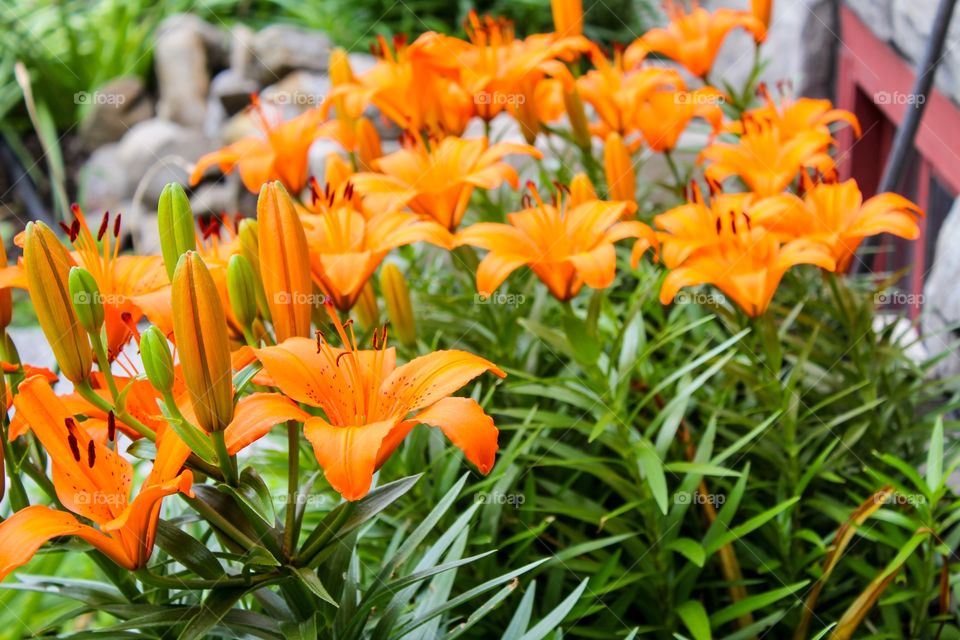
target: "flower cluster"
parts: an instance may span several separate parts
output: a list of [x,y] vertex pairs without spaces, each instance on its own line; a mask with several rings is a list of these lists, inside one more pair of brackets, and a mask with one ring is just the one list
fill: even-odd
[[[583,288],[606,289],[616,281],[617,243],[630,240],[634,265],[648,251],[668,269],[660,294],[665,304],[683,287],[712,283],[751,316],[764,313],[786,269],[802,263],[843,272],[863,238],[884,232],[915,238],[917,207],[889,193],[864,200],[854,181],[836,183],[831,126],[857,120],[823,100],[788,99],[738,111],[731,96],[709,83],[711,68],[727,32],[742,27],[761,45],[765,37],[770,3],[758,2],[754,12],[670,8],[670,23],[609,54],[583,36],[579,2],[553,1],[556,32],[518,39],[508,21],[469,14],[465,39],[429,32],[413,41],[378,39],[376,66],[355,75],[344,51],[331,55],[332,91],[326,103],[284,123],[273,106],[254,98],[251,108],[264,135],[244,139],[199,160],[190,179],[195,185],[209,170],[238,171],[245,187],[258,195],[256,220],[218,219],[197,226],[183,187],[169,184],[157,205],[161,252],[154,256],[120,256],[121,216],[107,214],[93,227],[78,206],[62,225],[63,239],[41,222],[30,223],[16,240],[24,259],[0,271],[0,326],[10,323],[10,288],[25,288],[71,393],[54,391],[57,375],[22,364],[5,334],[0,341],[14,417],[5,424],[12,450],[26,451],[24,439],[35,438],[51,460],[50,505],[30,504],[20,489],[14,515],[0,524],[0,577],[26,562],[46,540],[76,535],[128,570],[146,566],[156,534],[160,500],[176,493],[193,496],[194,476],[237,488],[239,454],[282,422],[289,428],[291,466],[302,430],[330,486],[349,502],[367,495],[377,471],[418,423],[436,427],[484,474],[492,470],[499,431],[477,400],[453,395],[486,372],[506,376],[493,362],[460,350],[434,351],[401,363],[378,314],[372,278],[392,250],[422,241],[451,252],[469,246],[487,251],[473,275],[479,295],[491,296],[516,269],[529,268],[559,302],[571,301]],[[640,157],[659,155],[675,170],[673,155],[694,119],[707,123],[707,143],[698,156],[711,197],[705,198],[695,179],[687,189],[688,201],[646,222],[638,195]],[[381,269],[381,292],[403,345],[418,345],[403,277],[392,263]],[[516,203],[495,220],[469,218],[474,196],[507,185]],[[132,463],[122,453],[121,439],[153,441],[152,466],[132,498]],[[512,142],[464,135],[473,120],[489,133],[494,118],[513,120],[518,134]],[[343,149],[325,159],[323,175],[312,175],[307,151],[317,138],[335,139]],[[404,131],[400,148],[385,154],[370,108]],[[574,172],[554,168],[572,158],[544,158],[557,140],[582,161]],[[519,191],[523,170],[539,171],[543,184]],[[678,174],[666,191],[679,194],[686,182]]]

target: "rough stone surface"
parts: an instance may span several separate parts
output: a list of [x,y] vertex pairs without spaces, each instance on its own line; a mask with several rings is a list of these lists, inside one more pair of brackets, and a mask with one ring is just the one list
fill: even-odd
[[90,157],[80,172],[80,190],[83,195],[84,208],[94,213],[109,210],[117,210],[120,204],[132,191],[131,179],[120,153],[120,145],[116,143],[101,146]]
[[957,293],[957,284],[960,280],[960,252],[956,251],[960,238],[960,198],[954,203],[941,228],[935,250],[933,265],[924,285],[923,315],[921,324],[925,345],[931,357],[949,350],[950,355],[938,363],[933,374],[942,377],[960,374],[960,331],[954,328],[960,326],[960,297]]
[[[832,58],[837,41],[831,32],[837,32],[830,0],[800,0],[795,2],[775,2],[767,39],[760,51],[767,64],[761,78],[771,86],[783,80],[791,83],[799,95],[824,96],[832,93]],[[729,33],[714,65],[716,78],[725,80],[735,87],[742,86],[751,72],[754,60],[754,42],[752,36],[740,28]],[[722,7],[749,10],[749,2],[745,0],[712,0],[701,4],[711,10]]]
[[140,123],[131,129],[120,142],[118,152],[121,161],[136,184],[136,193],[141,201],[151,206],[156,202],[164,185],[175,180],[185,184],[193,163],[203,154],[216,148],[215,143],[199,132],[173,122],[155,118]]
[[190,196],[191,207],[195,216],[216,215],[223,213],[232,213],[238,210],[239,189],[239,182],[228,179],[214,183],[200,185]]
[[119,140],[130,127],[153,116],[153,106],[147,94],[142,80],[134,76],[124,76],[110,81],[93,94],[80,94],[79,98],[90,102],[92,106],[81,126],[80,139],[83,149],[91,151],[105,144]]
[[258,91],[259,87],[258,83],[244,76],[233,68],[222,70],[213,78],[210,85],[210,94],[217,99],[223,107],[227,115],[232,115],[240,111],[250,103],[250,95]]
[[[892,0],[892,42],[896,49],[901,52],[913,67],[918,63],[928,42],[938,2],[934,0]],[[956,101],[960,96],[960,51],[955,45],[960,39],[960,21],[954,18],[949,29],[944,50],[935,79],[936,87]],[[873,25],[867,23],[873,30]]]
[[178,30],[191,31],[199,35],[204,47],[204,51],[213,68],[222,68],[230,65],[231,45],[231,36],[219,28],[194,14],[175,14],[163,20],[157,31],[157,38],[161,38],[169,32]]
[[205,120],[206,110],[206,99],[210,82],[207,55],[202,35],[192,28],[178,28],[170,27],[158,37],[154,52],[156,73],[159,91],[158,116],[187,126],[202,127]]
[[846,4],[853,10],[864,23],[868,25],[875,35],[883,41],[890,41],[893,37],[893,0],[847,0]]
[[324,34],[288,25],[277,24],[266,27],[253,36],[251,44],[253,58],[250,70],[250,76],[262,84],[274,83],[293,70],[300,69],[317,72],[327,71],[331,46],[331,40]]
[[284,120],[292,118],[308,110],[322,105],[330,91],[331,85],[329,77],[325,74],[313,73],[301,70],[293,72],[285,76],[282,80],[263,89],[260,95],[263,100],[271,102],[279,106]]

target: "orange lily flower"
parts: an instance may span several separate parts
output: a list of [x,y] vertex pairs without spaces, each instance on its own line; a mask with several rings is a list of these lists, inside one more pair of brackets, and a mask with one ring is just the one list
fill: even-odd
[[372,104],[402,129],[415,132],[427,132],[438,135],[460,135],[473,113],[473,99],[458,83],[459,59],[470,45],[462,40],[445,37],[433,32],[423,33],[414,43],[408,45],[403,37],[395,37],[393,52],[383,37],[378,37],[378,44],[372,49],[379,60],[372,69],[348,82],[332,88],[330,98],[335,100],[342,95],[353,95],[363,105]]
[[[762,227],[743,225],[723,243],[711,245],[693,254],[667,275],[661,288],[660,299],[663,304],[668,304],[682,287],[712,284],[739,306],[748,316],[757,317],[767,309],[783,276],[790,267],[801,264],[812,264],[831,271],[836,264],[829,250],[823,244],[804,239],[781,244],[774,234]],[[704,235],[716,233],[714,229],[702,229]]]
[[269,181],[280,180],[292,193],[299,194],[305,186],[308,178],[308,149],[321,134],[320,125],[324,118],[320,108],[311,109],[286,122],[280,122],[279,113],[262,105],[257,97],[253,95],[251,108],[257,119],[264,137],[246,137],[217,151],[205,155],[198,160],[190,177],[190,185],[198,183],[207,169],[216,164],[223,173],[228,173],[238,166],[243,185],[252,193],[258,193],[262,185]]
[[351,178],[351,183],[364,197],[365,204],[371,209],[396,209],[406,206],[426,219],[431,219],[453,232],[459,224],[475,187],[486,189],[498,188],[505,180],[514,189],[518,187],[519,178],[515,169],[501,159],[508,154],[525,154],[541,159],[541,152],[527,144],[501,143],[488,146],[487,139],[466,139],[447,137],[432,146],[429,151],[419,142],[377,160],[374,165],[381,173],[359,173]]
[[600,120],[591,126],[593,134],[605,137],[610,131],[625,136],[636,130],[637,110],[640,103],[654,91],[671,89],[682,90],[687,87],[677,70],[653,66],[631,71],[625,67],[623,53],[617,48],[612,62],[598,51],[591,56],[594,68],[576,80],[577,87],[584,99],[594,108]]
[[477,268],[477,290],[482,295],[491,295],[515,269],[526,265],[539,277],[558,300],[565,301],[575,296],[584,284],[596,289],[606,288],[614,281],[616,268],[615,242],[627,238],[639,238],[638,244],[644,249],[657,246],[657,240],[650,227],[638,221],[619,221],[626,214],[636,210],[635,202],[609,202],[592,199],[581,202],[571,201],[564,204],[561,194],[553,204],[545,204],[534,186],[529,185],[537,205],[508,215],[509,224],[493,223],[479,223],[462,230],[457,237],[458,244],[478,246],[489,251]]
[[374,350],[359,350],[349,322],[344,327],[329,304],[327,310],[344,347],[332,347],[319,333],[316,341],[305,338],[290,338],[279,345],[253,350],[266,372],[281,391],[294,400],[323,410],[325,417],[308,417],[304,423],[304,431],[331,486],[347,500],[358,500],[368,493],[374,471],[381,466],[415,425],[424,424],[438,427],[484,475],[492,469],[497,449],[498,429],[476,401],[450,395],[487,370],[502,378],[506,374],[484,358],[460,351],[438,351],[415,359],[398,367],[394,347],[386,347],[386,330],[374,332]]
[[670,22],[667,27],[651,29],[641,37],[642,45],[647,51],[659,53],[678,62],[689,70],[693,75],[704,78],[708,75],[726,36],[734,28],[741,27],[752,33],[756,39],[761,40],[765,37],[766,29],[761,21],[748,12],[724,8],[711,12],[695,4],[689,12],[676,3],[668,2],[667,11]]
[[755,39],[758,44],[762,42],[766,39],[766,33],[769,28],[772,12],[773,0],[751,0],[751,13],[764,27],[762,35],[755,34]]
[[[139,493],[131,500],[129,496],[132,477],[132,466],[106,443],[96,440],[74,418],[42,377],[32,377],[21,384],[14,404],[52,459],[54,484],[59,500],[71,513],[37,505],[21,510],[0,524],[0,579],[29,560],[43,543],[55,537],[73,535],[82,538],[124,568],[134,570],[145,566],[151,554],[156,533],[160,502],[164,497],[179,492],[191,495],[192,472],[180,470],[188,454],[172,432],[163,432],[158,439],[157,458]],[[93,521],[99,528],[81,523],[76,516]]]
[[709,249],[728,242],[744,229],[749,229],[754,224],[746,210],[754,196],[749,193],[729,194],[717,193],[709,203],[705,202],[694,182],[690,201],[655,217],[654,222],[658,229],[663,229],[658,234],[661,244],[661,255],[665,266],[672,269],[679,266],[692,255],[704,249]]
[[424,220],[411,213],[394,210],[385,210],[370,214],[362,207],[356,207],[352,197],[352,189],[348,185],[341,197],[337,191],[320,192],[317,183],[312,182],[313,196],[310,208],[316,215],[303,215],[303,219],[313,278],[340,311],[348,312],[357,300],[364,286],[391,249],[418,241],[427,241],[444,248],[452,248],[453,238],[446,228],[431,220]]
[[803,169],[812,168],[824,174],[833,173],[834,163],[828,151],[834,141],[829,133],[816,129],[808,129],[791,137],[786,137],[776,125],[768,121],[745,118],[743,122],[744,133],[736,143],[715,142],[702,151],[700,159],[712,162],[705,170],[705,177],[718,183],[731,176],[739,176],[752,191],[761,196],[775,195],[786,189]]
[[[73,249],[70,256],[74,262],[91,273],[96,280],[104,307],[108,358],[114,360],[133,336],[133,329],[146,312],[139,303],[140,297],[163,289],[169,283],[162,259],[158,256],[118,255],[120,242],[121,215],[117,214],[111,222],[109,212],[105,213],[95,237],[89,227],[82,209],[76,205],[72,206],[74,220],[70,225],[62,224]],[[22,260],[19,264],[0,269],[0,289],[8,287],[27,289],[27,280]],[[23,233],[15,237],[15,245],[23,246]]]
[[621,136],[616,133],[611,133],[606,139],[604,147],[604,169],[609,197],[614,200],[629,201],[635,200],[636,194],[636,177],[631,156]]
[[570,61],[579,54],[593,49],[595,45],[581,36],[557,38],[554,34],[535,34],[523,40],[514,39],[513,23],[505,19],[495,19],[488,16],[480,17],[472,10],[463,24],[472,46],[456,53],[460,67],[460,83],[473,98],[476,114],[488,122],[506,109],[516,113],[530,96],[531,86],[556,67],[558,59]]
[[582,35],[583,31],[583,15],[582,0],[551,0],[551,9],[556,33],[560,36]]
[[754,220],[785,239],[803,238],[822,243],[829,248],[836,262],[836,272],[843,272],[847,270],[859,246],[864,238],[882,233],[889,233],[899,237],[912,240],[919,237],[920,232],[916,219],[925,214],[915,204],[900,195],[892,193],[879,194],[865,201],[855,180],[851,179],[838,184],[822,183],[815,185],[808,184],[802,199],[792,194],[783,194],[760,201],[751,208],[750,213]]
[[[778,106],[762,84],[759,90],[765,101],[765,105],[746,112],[746,118],[769,121],[777,127],[786,140],[811,129],[815,129],[830,134],[829,125],[843,121],[852,127],[857,138],[861,135],[861,128],[858,120],[854,114],[846,110],[833,108],[831,100],[807,98],[791,99],[784,98]],[[744,129],[742,121],[738,120],[730,123],[725,130],[742,135]]]
[[691,92],[683,91],[658,91],[651,94],[636,105],[634,124],[652,150],[662,152],[674,149],[681,135],[694,118],[701,118],[709,123],[715,133],[721,129],[723,114],[720,105],[724,99],[722,93],[711,87],[705,87]]

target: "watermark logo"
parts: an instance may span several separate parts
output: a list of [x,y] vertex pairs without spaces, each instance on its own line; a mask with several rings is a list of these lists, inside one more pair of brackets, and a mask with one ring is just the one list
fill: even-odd
[[921,494],[904,494],[897,492],[886,492],[873,495],[874,504],[879,503],[885,505],[908,506],[915,507],[927,504],[926,498]]
[[74,494],[74,504],[79,505],[86,505],[120,507],[125,506],[127,501],[124,496],[118,493],[79,491]]
[[522,494],[509,494],[496,491],[491,492],[482,492],[475,494],[475,499],[477,503],[484,504],[508,505],[515,507],[521,507],[525,502],[525,496]]
[[121,106],[126,102],[127,96],[121,94],[107,93],[102,93],[81,91],[74,94],[74,104],[79,105],[98,105]]
[[74,305],[83,305],[96,304],[101,305],[120,306],[129,300],[126,296],[118,294],[105,294],[98,291],[91,292],[83,291],[78,291],[73,296]]
[[286,305],[292,304],[303,305],[324,305],[328,299],[327,295],[316,293],[307,294],[300,292],[279,292],[274,295],[274,300],[275,304]]
[[924,294],[909,294],[898,291],[885,290],[875,294],[874,299],[875,304],[881,306],[891,305],[894,306],[920,306],[924,304],[925,298]]
[[894,92],[881,91],[874,93],[873,99],[875,103],[879,105],[920,105],[924,104],[926,100],[926,96],[922,94],[918,94],[895,91]]
[[724,95],[707,92],[698,93],[696,92],[683,92],[681,91],[674,94],[674,103],[678,105],[694,105],[698,106],[711,105],[723,105],[726,101]]
[[482,105],[504,106],[517,105],[523,105],[526,101],[526,97],[524,94],[512,93],[505,93],[497,91],[491,92],[482,92],[475,94],[474,99],[475,104]]
[[719,306],[726,303],[726,297],[722,294],[710,291],[689,291],[685,290],[677,293],[672,303],[680,305],[690,304]]
[[525,304],[525,296],[522,294],[510,294],[493,292],[494,293],[486,295],[478,293],[474,295],[474,304],[487,304],[513,306],[519,306]]
[[270,94],[268,99],[275,104],[284,106],[288,105],[292,106],[313,107],[321,105],[325,99],[325,95],[303,91],[275,91]]
[[726,502],[726,496],[723,494],[702,493],[698,491],[693,492],[677,492],[674,496],[674,503],[681,505],[693,504],[700,505],[709,504],[715,507],[720,507]]

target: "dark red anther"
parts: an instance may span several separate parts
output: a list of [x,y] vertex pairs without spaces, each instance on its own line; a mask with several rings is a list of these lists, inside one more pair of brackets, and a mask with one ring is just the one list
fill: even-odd
[[120,233],[122,213],[118,213],[115,218],[113,228],[113,232],[114,238],[119,238]]
[[80,223],[78,219],[74,219],[70,227],[70,238],[71,242],[76,241],[80,231]]
[[732,233],[735,235],[737,234],[737,228],[735,220],[736,216],[735,212],[731,210],[730,213],[730,221]]
[[722,225],[721,220],[718,216],[716,219],[716,231],[717,235],[720,235],[722,229]]
[[81,459],[81,454],[80,452],[77,438],[72,433],[68,435],[67,440],[73,456],[78,463]]
[[321,330],[317,329],[315,333],[317,348],[317,353],[321,352],[323,344],[323,334]]
[[87,452],[88,460],[88,467],[91,468],[94,466],[95,460],[95,442],[91,439],[88,444]]
[[521,204],[524,209],[528,209],[532,207],[532,200],[529,194],[524,193],[522,197]]
[[68,236],[70,235],[70,226],[61,221],[58,224],[65,234]]
[[113,442],[116,440],[116,418],[114,413],[112,410],[108,412],[107,425],[107,433],[108,441]]
[[349,351],[344,351],[337,355],[337,357],[335,363],[338,368],[342,357],[346,356],[352,352]]
[[109,222],[109,211],[105,211],[105,212],[102,218],[101,224],[98,231],[97,238],[98,241],[101,241],[107,229]]

